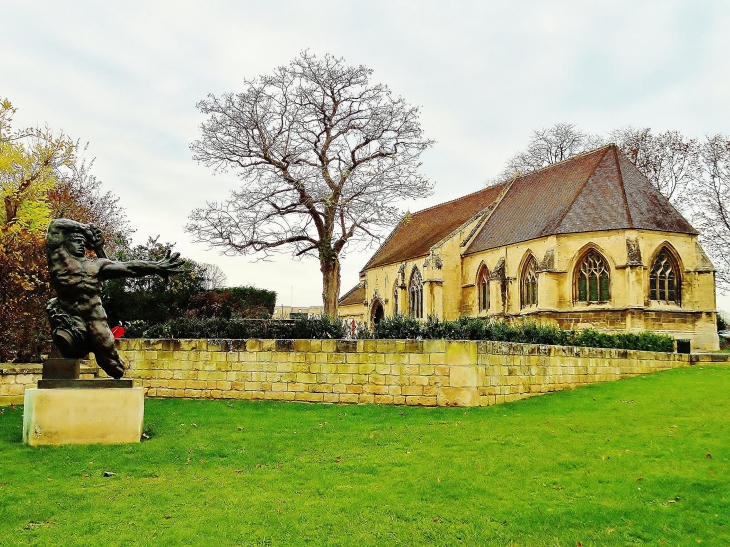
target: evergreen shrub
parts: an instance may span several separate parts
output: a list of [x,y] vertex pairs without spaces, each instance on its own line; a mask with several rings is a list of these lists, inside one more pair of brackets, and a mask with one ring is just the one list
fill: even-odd
[[[372,331],[359,324],[356,333],[356,338],[383,339],[432,339],[500,341],[507,342],[669,352],[674,351],[674,340],[669,336],[650,332],[610,334],[591,329],[579,330],[563,330],[557,327],[540,325],[528,321],[511,325],[503,321],[488,321],[478,318],[462,317],[453,321],[442,321],[433,318],[421,323],[413,317],[400,315],[381,320]],[[150,325],[143,321],[134,321],[128,325],[126,336],[132,338],[174,338],[283,339],[342,339],[348,336],[350,329],[345,321],[325,316],[321,318],[304,318],[293,320],[254,319],[211,317],[183,317],[156,324]]]
[[212,317],[182,317],[150,325],[143,321],[134,321],[129,324],[125,336],[129,338],[164,338],[263,339],[335,339],[346,338],[347,328],[344,321],[325,316],[320,319],[310,319],[304,318],[293,320],[256,319]]

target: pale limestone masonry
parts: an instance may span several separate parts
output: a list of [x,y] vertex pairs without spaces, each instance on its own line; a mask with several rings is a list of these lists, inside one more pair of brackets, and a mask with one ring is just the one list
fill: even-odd
[[[0,406],[14,404],[23,404],[24,400],[24,395],[26,388],[35,388],[38,380],[42,375],[42,364],[6,364],[0,363]],[[81,370],[80,378],[85,379],[92,379],[102,374],[96,366],[82,365]]]
[[69,388],[47,389],[26,389],[23,413],[23,442],[31,446],[75,444],[112,444],[137,443],[141,441],[144,411],[144,391],[142,387],[130,388],[88,389]]
[[[396,340],[160,340],[122,339],[117,342],[121,355],[130,367],[126,375],[150,397],[257,399],[335,403],[441,406],[485,406],[520,399],[534,395],[684,366],[696,363],[726,362],[726,355],[668,353],[491,342],[428,340],[424,341]],[[26,386],[31,388],[39,375],[18,373],[14,377],[0,366],[0,404],[20,395],[18,403]]]

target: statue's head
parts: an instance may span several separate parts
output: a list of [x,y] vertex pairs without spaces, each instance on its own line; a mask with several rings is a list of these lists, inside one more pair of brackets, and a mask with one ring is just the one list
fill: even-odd
[[68,252],[73,256],[79,258],[85,256],[86,242],[86,237],[83,233],[79,232],[76,232],[69,234],[65,241],[65,247]]

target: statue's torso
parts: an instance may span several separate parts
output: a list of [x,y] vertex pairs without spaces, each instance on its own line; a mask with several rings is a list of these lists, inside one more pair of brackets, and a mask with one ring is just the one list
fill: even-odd
[[100,263],[99,259],[76,258],[64,253],[57,253],[51,260],[50,269],[51,283],[57,294],[59,304],[69,313],[80,316],[86,319],[105,319],[106,315],[101,305],[101,298],[102,282],[99,277]]

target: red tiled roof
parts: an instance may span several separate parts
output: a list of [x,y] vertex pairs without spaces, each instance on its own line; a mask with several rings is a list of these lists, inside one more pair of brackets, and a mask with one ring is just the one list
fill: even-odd
[[412,214],[401,222],[377,251],[363,269],[385,265],[427,255],[431,247],[491,204],[501,192],[506,183],[502,183],[465,196]]
[[467,249],[467,254],[557,234],[636,228],[640,229],[693,234],[698,233],[668,202],[615,145],[609,145],[517,178]]
[[354,287],[340,298],[338,302],[339,306],[355,305],[357,304],[362,305],[366,297],[365,292],[365,288],[364,283],[360,283]]

